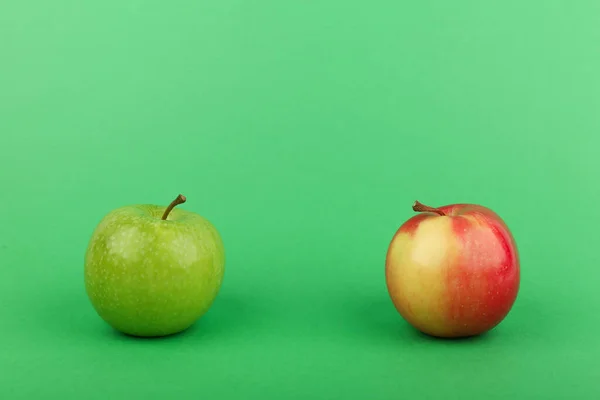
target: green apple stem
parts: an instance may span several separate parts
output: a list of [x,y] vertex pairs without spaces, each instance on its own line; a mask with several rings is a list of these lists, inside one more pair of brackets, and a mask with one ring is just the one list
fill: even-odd
[[177,198],[172,201],[165,211],[162,217],[162,220],[166,220],[169,214],[173,209],[174,207],[178,205],[186,202],[186,197],[180,194],[179,194]]
[[442,211],[440,209],[424,205],[418,201],[415,201],[415,202],[412,207],[414,211],[419,212],[431,212],[439,214],[441,216],[445,216],[446,214]]

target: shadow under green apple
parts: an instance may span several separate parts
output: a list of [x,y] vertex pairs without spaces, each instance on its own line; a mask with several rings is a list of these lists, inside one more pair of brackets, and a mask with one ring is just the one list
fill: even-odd
[[29,323],[39,332],[40,320],[45,328],[44,336],[51,337],[56,341],[66,340],[72,342],[118,340],[145,342],[177,340],[195,340],[199,341],[232,340],[248,331],[255,331],[260,329],[268,323],[268,310],[263,310],[267,300],[257,299],[251,299],[241,294],[226,292],[219,295],[214,302],[208,312],[187,329],[179,333],[162,337],[144,338],[127,335],[113,328],[99,317],[83,292],[72,290],[68,292],[56,293],[46,297],[51,300],[42,303],[28,316],[24,315],[22,320],[23,324]]

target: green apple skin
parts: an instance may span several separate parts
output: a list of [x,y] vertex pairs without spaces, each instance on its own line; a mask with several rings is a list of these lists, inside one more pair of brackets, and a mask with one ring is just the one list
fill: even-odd
[[189,328],[210,308],[220,289],[224,277],[225,257],[223,242],[216,228],[207,220],[198,214],[178,208],[173,209],[166,220],[160,219],[166,208],[153,205],[133,205],[116,209],[106,215],[94,230],[85,255],[84,279],[86,292],[94,308],[101,318],[115,329],[131,336],[148,337],[165,336],[181,332]]

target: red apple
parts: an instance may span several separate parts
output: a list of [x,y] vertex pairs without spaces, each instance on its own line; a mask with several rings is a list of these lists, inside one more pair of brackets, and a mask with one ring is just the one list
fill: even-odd
[[407,220],[398,230],[391,241],[387,252],[385,270],[387,289],[395,307],[402,317],[415,328],[428,335],[438,337],[453,338],[479,335],[497,326],[508,314],[516,300],[520,282],[520,265],[516,243],[506,224],[495,212],[481,205],[469,204],[454,204],[436,208],[423,205],[417,201],[413,206],[413,210],[420,213]]

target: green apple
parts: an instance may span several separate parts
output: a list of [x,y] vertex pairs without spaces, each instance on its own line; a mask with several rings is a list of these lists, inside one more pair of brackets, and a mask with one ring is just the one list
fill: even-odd
[[104,217],[94,231],[85,254],[84,271],[85,289],[94,308],[100,317],[115,329],[129,335],[144,337],[166,336],[186,330],[208,311],[220,290],[224,274],[225,258],[223,242],[217,230],[209,221],[198,214],[174,207],[187,201],[184,196],[180,195],[167,207],[145,204],[122,207],[112,211]]

